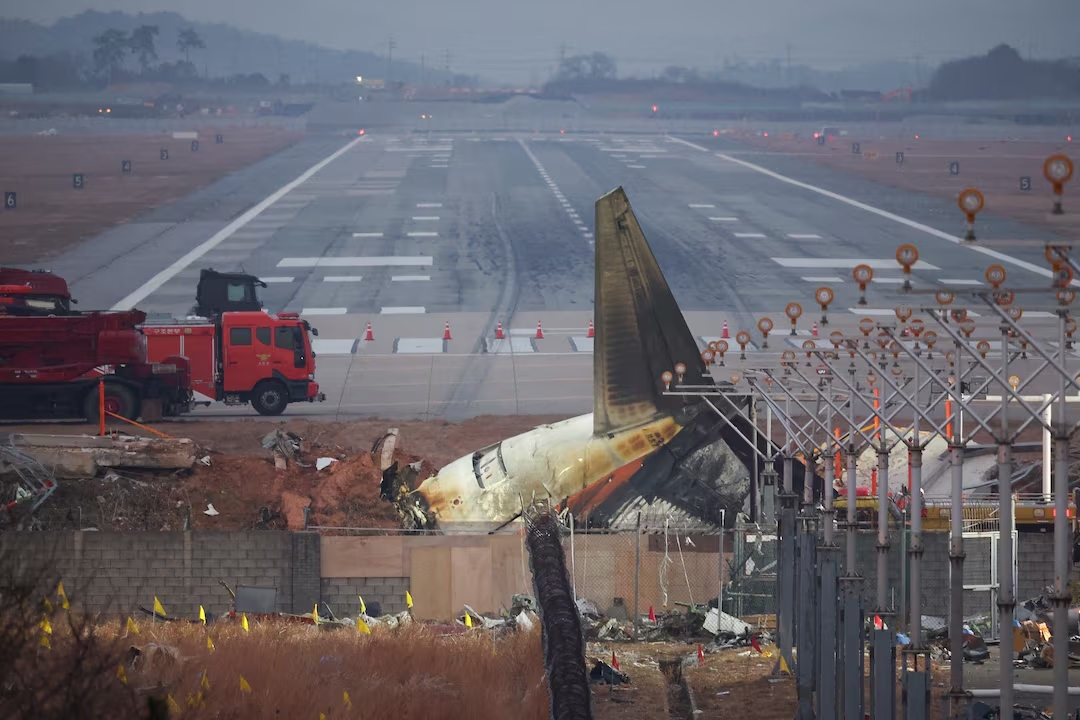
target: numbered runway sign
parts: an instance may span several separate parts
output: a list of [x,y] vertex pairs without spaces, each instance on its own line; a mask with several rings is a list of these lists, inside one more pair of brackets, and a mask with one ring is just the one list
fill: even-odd
[[215,140],[216,144],[222,144],[223,142],[223,136],[222,134],[218,134],[215,136]]
[[194,152],[199,150],[199,141],[197,140],[192,140],[191,143],[191,151]]
[[861,154],[861,150],[860,143],[856,142],[852,143],[852,153],[855,154]]
[[130,160],[122,160],[122,173],[130,173],[132,169],[132,164]]
[[75,189],[81,189],[84,184],[84,175],[80,173],[77,173],[72,175],[73,187]]
[[168,149],[164,148],[160,150],[160,159],[163,160],[167,160],[169,157]]
[[903,151],[897,151],[896,154],[896,164],[901,165],[903,164],[905,159]]
[[4,205],[5,209],[12,210],[16,209],[17,203],[17,197],[16,192],[12,191],[6,191],[4,194]]
[[954,161],[949,164],[949,169],[950,175],[956,176],[960,174],[960,165],[958,161]]
[[1031,177],[1027,176],[1022,176],[1020,179],[1020,190],[1024,192],[1029,192],[1032,188],[1032,184]]

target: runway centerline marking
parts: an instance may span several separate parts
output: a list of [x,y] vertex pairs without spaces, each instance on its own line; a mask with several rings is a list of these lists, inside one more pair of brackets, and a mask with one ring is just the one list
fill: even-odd
[[733,233],[734,237],[739,238],[766,238],[766,235],[761,233]]
[[440,219],[439,216],[412,216],[412,221],[436,221]]
[[418,203],[415,207],[422,208],[442,208],[442,203]]
[[844,281],[840,276],[804,276],[800,279],[807,282],[825,282],[840,283]]
[[430,281],[430,275],[396,275],[391,277],[391,281],[398,282],[425,281]]
[[692,209],[708,209],[715,208],[715,205],[711,204],[689,204],[688,207]]
[[950,279],[940,278],[937,282],[947,285],[955,285],[978,286],[983,284],[981,281],[968,279]]
[[179,273],[254,219],[286,195],[309,179],[325,167],[360,143],[365,141],[366,137],[358,137],[311,167],[295,179],[279,189],[245,212],[205,241],[172,263],[134,291],[115,304],[111,309],[117,311],[130,309],[143,300]]
[[804,234],[790,233],[786,236],[791,239],[800,239],[804,240],[811,239],[821,239],[821,236],[816,234]]
[[[1054,273],[1049,269],[1037,265],[985,247],[966,243],[960,238],[919,222],[906,218],[820,187],[785,176],[758,165],[735,158],[723,153],[712,153],[717,157],[753,170],[777,180],[824,196],[877,215],[965,248],[1030,271],[1044,277],[1053,277]],[[709,149],[682,139],[668,136],[670,140],[707,153]],[[1073,280],[1073,285],[1080,285],[1080,281]]]
[[[547,182],[552,192],[555,197],[567,211],[573,221],[579,230],[584,230],[583,223],[577,216],[576,212],[572,209],[570,204],[554,182],[550,180],[545,169],[539,160],[531,150],[523,139],[519,138],[516,140],[537,169],[540,174]],[[595,245],[591,234],[585,232],[584,236],[590,247]]]
[[269,284],[274,283],[289,283],[293,282],[295,278],[291,276],[274,276],[270,277],[261,277],[260,279],[261,281]]
[[383,237],[383,232],[355,232],[351,234],[355,238],[372,238]]
[[386,306],[380,308],[380,314],[425,314],[427,310],[423,307],[415,306]]
[[359,282],[362,280],[362,276],[326,276],[323,278],[323,282]]
[[409,237],[437,237],[439,233],[435,232],[408,232],[407,235]]
[[736,222],[738,219],[735,217],[709,217],[709,221],[720,222]]

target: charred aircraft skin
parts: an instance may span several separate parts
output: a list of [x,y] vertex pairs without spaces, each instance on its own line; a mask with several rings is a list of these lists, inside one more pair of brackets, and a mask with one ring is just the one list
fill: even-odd
[[683,383],[695,385],[712,384],[693,337],[635,217],[624,191],[619,187],[596,201],[595,267],[594,413],[542,426],[452,462],[396,503],[408,525],[437,528],[446,533],[488,530],[514,519],[525,507],[542,498],[558,503],[631,463],[647,458],[624,488],[604,499],[604,513],[613,519],[636,502],[659,499],[696,516],[715,519],[719,508],[739,507],[748,487],[749,469],[757,459],[745,438],[754,438],[764,452],[772,445],[737,414],[731,399],[713,398],[714,406],[740,428],[742,438],[710,407],[693,396],[665,395],[661,374],[681,363],[687,366]]

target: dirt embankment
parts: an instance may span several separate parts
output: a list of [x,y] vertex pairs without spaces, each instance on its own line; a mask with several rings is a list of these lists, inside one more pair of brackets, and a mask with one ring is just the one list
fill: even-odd
[[[174,139],[171,134],[127,136],[89,135],[0,136],[0,191],[16,193],[16,209],[0,209],[0,257],[6,265],[40,261],[154,208],[178,200],[240,168],[246,167],[297,142],[303,133],[266,128],[229,128],[200,131],[198,151],[192,151],[191,139]],[[73,187],[75,173],[83,176],[83,186],[78,190]],[[124,172],[122,161],[130,161],[130,172]],[[222,133],[223,143],[216,143],[216,134]],[[168,151],[168,159],[162,159],[162,150]]]
[[[400,522],[395,507],[379,498],[382,473],[370,450],[391,426],[399,429],[395,459],[400,466],[421,461],[420,479],[426,478],[451,460],[541,424],[564,419],[546,416],[487,417],[460,422],[383,421],[327,422],[299,419],[279,423],[255,420],[229,422],[201,420],[159,424],[158,428],[176,437],[190,437],[201,448],[197,457],[209,459],[209,465],[197,463],[192,471],[157,473],[126,470],[91,479],[60,481],[58,489],[22,527],[44,530],[95,528],[103,530],[199,530],[302,529],[308,507],[307,526],[363,528],[399,528]],[[308,467],[289,461],[285,470],[276,469],[272,452],[262,447],[262,438],[279,428],[303,438],[300,459]],[[6,427],[4,431],[67,434],[93,432],[83,425],[39,425],[24,427]],[[316,461],[323,457],[338,461],[323,470],[316,469]],[[205,514],[211,504],[218,515]]]
[[[835,136],[821,146],[813,137],[771,134],[768,138],[760,134],[744,133],[732,137],[757,150],[793,155],[880,183],[955,201],[962,190],[975,187],[985,195],[985,212],[1049,229],[1067,238],[1080,239],[1080,178],[1075,177],[1065,186],[1064,203],[1065,215],[1052,215],[1052,186],[1042,173],[1046,157],[1060,153],[1069,156],[1075,163],[1080,161],[1080,148],[1063,137],[1060,143],[1005,139],[991,141],[933,140],[922,138]],[[954,217],[958,234],[963,232],[964,216],[957,207]],[[1022,178],[1030,178],[1029,190],[1022,189]],[[855,143],[859,145],[859,154],[852,152]]]

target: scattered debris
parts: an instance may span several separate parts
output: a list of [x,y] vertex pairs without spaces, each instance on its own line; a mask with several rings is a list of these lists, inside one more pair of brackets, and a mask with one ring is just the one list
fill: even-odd
[[630,683],[629,676],[616,669],[603,660],[593,658],[593,667],[589,675],[590,682],[597,684],[620,685],[625,685]]
[[338,462],[336,458],[325,457],[321,457],[316,460],[316,469],[320,471]]
[[[272,450],[301,467],[311,467],[304,463],[299,459],[302,452],[302,438],[294,433],[285,430],[281,428],[277,428],[262,439],[262,445],[264,449]],[[275,465],[277,462],[275,454]]]
[[216,516],[220,514],[214,507],[212,503],[208,503],[208,507],[207,510],[203,511],[205,515],[212,516]]
[[210,455],[206,455],[200,458],[198,462],[207,467],[211,466],[212,462]]
[[387,470],[391,466],[399,434],[399,428],[391,428],[373,444],[371,451],[371,457],[381,471]]

